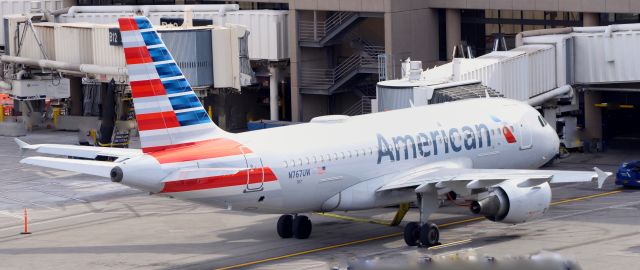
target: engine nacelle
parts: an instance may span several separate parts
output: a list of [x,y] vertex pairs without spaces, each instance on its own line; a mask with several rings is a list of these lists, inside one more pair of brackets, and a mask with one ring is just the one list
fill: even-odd
[[470,207],[471,212],[484,215],[487,219],[498,222],[513,224],[523,223],[541,216],[546,213],[549,208],[551,201],[551,192],[549,184],[545,183],[534,187],[518,187],[516,181],[508,181],[493,188],[489,196],[477,201],[473,202]]
[[159,163],[153,158],[146,155],[130,159],[123,162],[111,170],[110,174],[112,182],[118,183],[141,190],[154,193],[161,191],[163,187],[162,179],[167,176],[167,173],[163,171]]

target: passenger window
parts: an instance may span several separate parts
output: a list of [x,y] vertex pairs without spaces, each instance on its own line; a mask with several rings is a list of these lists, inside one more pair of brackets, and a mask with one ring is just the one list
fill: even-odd
[[306,157],[307,164],[308,166],[311,162],[310,163],[310,158],[308,157]]
[[292,159],[290,163],[293,168],[295,165],[295,161],[293,160]]
[[334,153],[334,160],[338,160],[338,154],[336,153]]
[[313,156],[313,163],[316,164],[317,162],[318,161],[316,156]]
[[284,165],[286,169],[288,166],[289,166],[287,161],[284,161]]
[[304,161],[300,158],[298,161],[298,165],[301,166],[302,166],[303,162]]

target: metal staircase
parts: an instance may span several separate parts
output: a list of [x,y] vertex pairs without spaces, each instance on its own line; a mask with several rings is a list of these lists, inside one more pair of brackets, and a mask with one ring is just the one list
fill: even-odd
[[363,52],[357,53],[349,57],[334,68],[322,69],[300,69],[300,83],[301,93],[308,94],[317,94],[328,95],[332,94],[351,79],[360,74],[378,74],[378,58],[370,56],[366,53]]
[[385,16],[381,13],[351,12],[334,12],[323,21],[313,20],[300,20],[298,24],[298,29],[299,45],[302,47],[323,47],[333,44],[359,22],[370,17],[378,17]]
[[343,112],[344,115],[353,116],[371,113],[372,111],[372,105],[371,103],[374,98],[375,100],[375,96],[362,96],[360,100],[355,103],[349,108]]

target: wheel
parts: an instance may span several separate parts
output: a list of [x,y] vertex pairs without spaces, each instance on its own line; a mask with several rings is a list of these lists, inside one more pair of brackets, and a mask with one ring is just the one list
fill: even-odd
[[293,219],[292,215],[283,215],[278,219],[277,226],[277,231],[278,235],[282,238],[291,238],[293,235]]
[[422,245],[425,246],[429,247],[438,245],[439,241],[439,230],[437,226],[435,224],[431,223],[426,223],[420,227],[420,232],[419,239]]
[[420,231],[420,227],[418,223],[416,222],[410,222],[405,226],[404,233],[404,239],[407,245],[410,246],[416,246],[419,236]]
[[307,216],[301,215],[297,215],[293,220],[293,236],[298,239],[306,239],[310,236],[312,228],[312,226],[311,222]]

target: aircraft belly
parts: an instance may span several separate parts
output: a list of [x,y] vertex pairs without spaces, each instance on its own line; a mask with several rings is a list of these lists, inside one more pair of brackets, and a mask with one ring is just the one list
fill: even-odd
[[280,188],[280,184],[277,182],[265,182],[263,191],[249,192],[245,192],[246,186],[237,186],[190,191],[168,193],[164,193],[164,195],[183,200],[190,201],[219,208],[228,209],[236,211],[243,211],[267,213],[281,213],[281,209],[283,204],[282,197],[282,192]]

